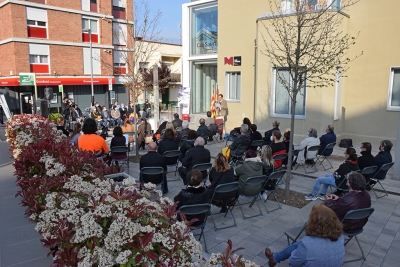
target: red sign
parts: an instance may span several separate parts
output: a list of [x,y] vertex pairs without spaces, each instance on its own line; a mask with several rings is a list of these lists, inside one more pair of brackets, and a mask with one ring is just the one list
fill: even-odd
[[234,58],[233,57],[227,58],[229,57],[224,57],[224,65],[228,64],[229,65],[234,65]]
[[[37,86],[56,85],[91,85],[91,77],[53,77],[37,76],[36,79]],[[20,84],[19,77],[13,77],[9,78],[0,78],[0,86],[19,86]],[[108,85],[109,83],[108,77],[94,77],[93,80],[94,85]],[[115,80],[116,79],[112,78],[112,84],[115,84]]]

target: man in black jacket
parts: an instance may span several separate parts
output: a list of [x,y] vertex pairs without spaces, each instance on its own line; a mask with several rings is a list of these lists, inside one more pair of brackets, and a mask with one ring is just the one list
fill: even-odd
[[[247,133],[248,129],[248,125],[246,124],[242,124],[240,128],[240,133],[229,146],[229,147],[231,151],[231,156],[240,155],[244,153],[247,150],[251,143],[251,141],[250,137]],[[241,147],[240,148],[240,149],[237,148]]]
[[[365,168],[368,167],[377,165],[375,163],[374,157],[371,153],[372,147],[371,143],[367,142],[363,142],[361,145],[360,150],[361,155],[358,159],[358,164],[361,171]],[[367,191],[369,187],[368,183],[373,176],[373,174],[367,174],[369,175],[364,175],[367,185]]]
[[199,121],[200,125],[197,130],[198,135],[203,137],[205,141],[205,144],[207,144],[207,140],[210,135],[211,131],[209,129],[205,124],[205,119],[203,118],[202,117]]
[[272,133],[275,129],[276,130],[280,131],[279,127],[280,123],[279,121],[274,121],[272,124],[273,128],[265,132],[265,135],[263,139],[264,141],[264,145],[270,145],[272,143],[271,139]]
[[[205,141],[202,137],[198,137],[195,142],[194,147],[189,149],[186,154],[182,161],[182,163],[183,167],[179,167],[178,170],[181,177],[183,181],[184,185],[187,185],[187,178],[186,176],[189,171],[191,171],[194,165],[204,163],[209,163],[211,159],[210,152],[208,149],[204,148]],[[207,175],[206,170],[202,172],[204,179]]]
[[[260,132],[257,131],[257,125],[255,124],[251,124],[250,130],[251,130],[250,136],[251,142],[258,140],[262,140],[262,136]],[[251,147],[249,148],[255,151],[257,151],[257,147]]]
[[[392,157],[390,152],[393,146],[392,142],[389,140],[385,140],[381,141],[379,149],[380,151],[374,158],[376,166],[378,167],[377,172],[384,164],[393,162],[392,161]],[[375,177],[381,179],[385,178],[387,171],[382,171],[378,173]]]
[[326,128],[326,134],[322,135],[319,139],[320,139],[320,146],[321,146],[318,152],[319,155],[323,155],[321,154],[322,152],[324,156],[330,156],[332,153],[334,148],[325,150],[325,149],[328,144],[336,142],[336,135],[334,132],[334,127],[332,124],[328,124]]
[[174,121],[173,119],[172,123],[175,129],[178,127],[182,127],[182,123],[183,121],[179,118],[179,114],[175,113],[174,116]]
[[163,190],[163,194],[169,193],[168,192],[168,188],[166,176],[167,167],[165,163],[164,162],[164,157],[158,153],[157,152],[157,144],[154,142],[150,142],[148,145],[148,153],[142,156],[140,160],[140,170],[144,167],[161,167],[163,168],[165,172],[164,171],[163,184],[164,182]]

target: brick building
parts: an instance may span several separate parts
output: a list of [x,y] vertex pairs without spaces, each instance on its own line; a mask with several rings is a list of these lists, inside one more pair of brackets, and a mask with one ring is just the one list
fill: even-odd
[[[2,26],[0,33],[0,94],[4,94],[9,107],[12,113],[31,113],[35,92],[34,86],[20,86],[19,73],[36,73],[37,93],[38,98],[44,98],[44,90],[47,86],[53,89],[53,98],[50,102],[50,107],[61,107],[62,97],[67,96],[72,99],[82,108],[90,106],[91,96],[91,61],[93,66],[94,99],[102,105],[109,105],[115,98],[122,102],[129,100],[129,95],[125,88],[119,84],[119,77],[126,72],[125,64],[118,58],[118,53],[126,47],[126,42],[122,35],[126,36],[127,26],[133,23],[133,0],[32,0],[28,1],[6,0],[0,0],[0,22]],[[92,54],[90,54],[90,38],[88,29],[90,29],[92,42]],[[109,90],[110,81],[113,90]]]

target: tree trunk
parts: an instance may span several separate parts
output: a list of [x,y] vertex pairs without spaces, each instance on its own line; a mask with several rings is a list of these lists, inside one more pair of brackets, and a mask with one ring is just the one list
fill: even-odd
[[297,91],[295,90],[294,89],[293,94],[291,100],[291,115],[290,134],[289,151],[288,156],[287,171],[285,183],[285,199],[287,200],[289,199],[290,191],[290,181],[292,174],[291,175],[292,169],[293,148],[293,144],[295,117],[295,113],[296,101]]

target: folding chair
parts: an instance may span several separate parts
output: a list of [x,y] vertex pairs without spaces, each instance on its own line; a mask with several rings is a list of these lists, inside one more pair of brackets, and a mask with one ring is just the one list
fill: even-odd
[[[265,175],[261,175],[263,176],[258,176],[248,177],[243,187],[239,192],[239,196],[236,203],[238,203],[240,209],[242,213],[243,217],[244,220],[250,218],[263,215],[260,207],[257,201],[257,200],[260,196],[260,193],[263,186],[267,178]],[[259,213],[255,215],[249,216],[245,216],[244,212],[242,208],[242,205],[250,204],[249,207],[250,209],[255,202],[258,205]],[[241,204],[239,200],[240,196],[248,197],[252,197],[252,201],[250,202],[245,203]],[[252,192],[253,191],[257,193],[251,194],[246,193],[246,189],[251,188]],[[266,208],[264,202],[262,202],[265,208]]]
[[282,208],[279,201],[276,196],[275,192],[277,189],[277,187],[280,182],[286,173],[286,170],[282,170],[280,171],[272,172],[268,177],[264,184],[265,186],[270,180],[270,182],[274,182],[275,184],[274,188],[268,189],[263,186],[263,190],[267,192],[267,198],[264,202],[266,203],[268,199],[268,197],[272,194],[278,205],[278,208],[276,208],[272,210],[268,210],[266,206],[265,205],[267,213],[272,212],[274,211]]
[[[303,226],[291,228],[291,229],[285,231],[285,234],[287,238],[288,246],[289,246],[305,236],[305,229],[307,225],[307,221]],[[293,243],[290,243],[291,242]]]
[[[175,166],[176,170],[175,171],[175,176],[177,175],[177,171],[179,162],[179,155],[182,153],[178,150],[171,150],[169,151],[165,151],[163,154],[165,162],[169,162],[168,161],[167,159],[171,159],[171,162],[174,161],[174,163],[168,164],[166,164],[168,168],[168,166]],[[173,160],[174,159],[176,160]],[[168,171],[167,172],[168,174]]]
[[[318,171],[316,167],[316,162],[313,161],[316,160],[317,156],[317,154],[314,155],[316,156],[310,156],[310,153],[308,152],[314,152],[319,150],[320,146],[321,145],[317,145],[313,146],[310,146],[307,150],[307,155],[305,160],[312,160],[313,162],[314,163],[310,166],[315,168],[315,171],[307,172],[305,165],[305,163],[301,163],[297,164],[296,171],[299,165],[301,165],[303,166],[305,173],[311,173],[316,172]],[[301,153],[303,153],[303,151],[298,152]],[[308,164],[307,169],[309,166]]]
[[124,135],[127,135],[129,138],[129,136],[133,136],[133,140],[134,141],[130,142],[127,140],[129,150],[128,151],[128,158],[129,156],[129,152],[131,149],[132,148],[133,148],[136,141],[136,137],[135,132],[125,132]]
[[183,135],[185,136],[182,136],[181,141],[179,143],[179,149],[181,147],[183,143],[187,140],[187,135]]
[[[233,215],[232,210],[234,206],[238,196],[239,184],[238,182],[233,182],[231,183],[221,184],[217,186],[212,197],[210,201],[211,205],[215,199],[219,200],[224,201],[223,198],[226,196],[232,196],[232,200],[232,201],[224,203],[225,204],[227,209],[224,215],[225,218],[229,212],[234,222],[233,225],[230,225],[218,228],[215,223],[214,218],[217,214],[213,214],[210,210],[210,216],[213,222],[215,231],[222,229],[233,227],[236,227],[236,221],[234,216]],[[233,196],[235,196],[234,198],[233,200]],[[217,215],[221,215],[223,214],[219,214]]]
[[[351,210],[346,213],[342,220],[342,224],[345,220],[358,220],[366,218],[369,218],[374,211],[374,208],[363,208],[365,209],[361,209]],[[362,248],[358,240],[357,235],[361,234],[363,232],[363,228],[361,228],[361,229],[357,231],[352,233],[348,233],[344,232],[343,235],[347,236],[348,238],[345,242],[345,246],[347,245],[350,240],[354,237],[355,238],[360,249],[362,254],[362,257],[360,258],[347,261],[344,263],[356,261],[363,259],[365,261],[366,259]]]
[[[322,152],[322,153],[317,155],[316,163],[319,162],[320,162],[320,165],[322,165],[325,171],[334,167],[332,165],[328,158],[330,156],[327,156],[323,155],[325,151],[329,149],[333,149],[333,148],[336,144],[334,141],[333,143],[329,143]],[[323,164],[324,160],[327,160],[328,164],[329,162],[330,168],[325,168]],[[322,158],[323,158],[321,162],[320,159]]]
[[341,188],[341,186],[346,184],[347,183],[348,177],[351,172],[346,174],[345,173],[345,177],[339,185],[334,187],[331,184],[330,186],[332,194],[333,192],[333,188],[334,188],[339,191],[342,191],[342,194],[348,193],[350,190],[350,188],[346,185],[346,188]]
[[[284,161],[283,160],[287,157],[287,154],[285,153],[281,154],[276,154],[272,157],[274,161],[280,160]],[[281,170],[282,168],[283,163],[282,161],[282,165],[279,168],[275,169],[274,168],[274,172],[276,170]]]
[[208,179],[210,169],[212,168],[212,163],[200,163],[202,164],[198,164],[194,165],[192,169],[196,169],[202,172],[204,171],[208,172],[207,173],[206,177],[202,179],[203,184],[205,185]]
[[161,185],[161,189],[163,192],[164,186],[164,169],[161,167],[143,167],[140,171],[140,182],[144,184],[150,182],[156,185]]
[[[387,175],[387,173],[389,170],[394,164],[394,162],[390,162],[392,163],[383,164],[381,167],[371,179],[369,183],[370,186],[376,197],[376,198],[380,198],[385,196],[389,196],[387,192],[381,183],[381,181],[385,180]],[[378,182],[384,192],[384,194],[378,197],[374,189],[374,187]],[[384,171],[385,175],[383,178],[379,178],[376,176],[382,172],[383,173]],[[371,181],[372,180],[376,182],[377,183],[372,184]]]
[[129,159],[127,155],[123,158],[119,159],[115,158],[113,158],[113,153],[128,153],[129,150],[128,147],[124,146],[115,146],[111,148],[111,152],[110,157],[111,155],[111,159],[112,173],[114,170],[114,163],[117,162],[118,162],[118,166],[121,167],[121,165],[125,163],[128,167],[129,169]]
[[263,146],[264,142],[264,140],[255,140],[250,144],[250,148],[253,147],[257,147],[256,151],[257,155],[259,155],[261,151],[261,147]]
[[[242,161],[243,163],[245,156],[245,152],[247,149],[248,149],[248,145],[240,144],[233,152],[231,151],[229,164],[235,167],[238,161]],[[243,153],[240,153],[238,152],[242,150],[244,151]]]
[[204,234],[204,228],[206,224],[208,215],[209,215],[211,207],[211,205],[207,203],[208,204],[203,204],[185,205],[179,208],[180,211],[187,216],[187,220],[189,221],[194,218],[198,218],[200,220],[196,222],[194,222],[192,226],[196,228],[197,231],[197,229],[201,229],[201,231],[199,235],[199,240],[200,242],[202,235],[203,237],[204,244],[205,248],[205,251],[208,252],[207,247],[207,246]]
[[[377,166],[371,166],[367,167],[363,168],[363,169],[360,173],[363,175],[366,180],[368,179],[364,176],[369,175],[373,175],[373,173],[375,173],[377,169]],[[367,183],[367,187],[369,184],[370,178],[368,182]]]

